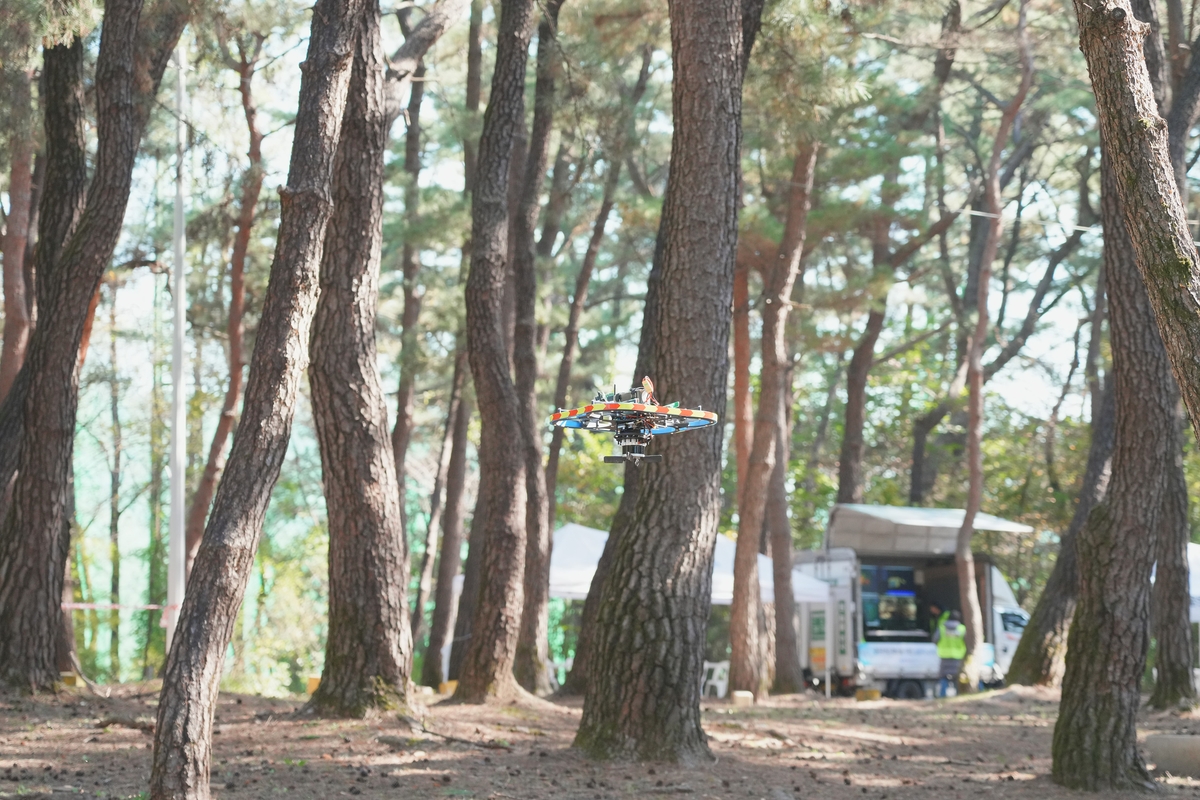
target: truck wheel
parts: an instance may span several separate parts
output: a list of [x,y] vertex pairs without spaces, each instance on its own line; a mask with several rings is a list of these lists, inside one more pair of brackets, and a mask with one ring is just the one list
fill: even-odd
[[921,682],[914,680],[905,680],[899,682],[895,689],[894,695],[896,699],[907,700],[917,700],[924,699],[925,693]]

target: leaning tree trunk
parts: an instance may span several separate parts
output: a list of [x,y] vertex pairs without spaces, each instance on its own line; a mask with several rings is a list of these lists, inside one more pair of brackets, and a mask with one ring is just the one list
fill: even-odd
[[[44,131],[43,155],[39,160],[45,165],[38,214],[38,243],[33,260],[25,265],[37,262],[32,273],[44,276],[33,289],[39,294],[45,293],[62,249],[83,211],[88,185],[87,137],[84,126],[83,47],[81,40],[75,38],[72,43],[44,48],[40,104],[42,108]],[[24,429],[23,408],[30,381],[29,370],[20,371],[13,386],[0,404],[0,549],[3,549],[4,525]],[[51,298],[42,296],[38,301],[44,317],[50,314],[44,305]],[[34,300],[31,293],[26,301]]]
[[[787,409],[790,402],[790,387],[785,384],[791,366],[785,338],[793,288],[800,274],[818,145],[806,140],[799,145],[790,182],[785,230],[774,262],[762,269],[763,286],[760,307],[762,321],[760,391],[747,470],[739,479],[739,532],[735,554],[734,587],[730,626],[731,658],[729,679],[731,689],[752,691],[758,697],[768,689],[766,664],[757,662],[760,648],[757,642],[760,593],[757,565],[759,546],[767,516],[769,488],[777,462],[786,463],[786,453],[780,452],[779,443],[788,436]],[[786,530],[787,553],[776,561],[781,566],[787,561],[784,580],[775,587],[776,616],[784,616],[790,629],[793,612],[790,554],[790,525]],[[783,677],[783,686],[794,692],[802,688],[794,639],[790,640],[791,651],[781,658],[789,674]]]
[[1080,590],[1069,636],[1060,710],[1053,741],[1053,780],[1065,786],[1093,791],[1153,786],[1137,746],[1139,691],[1149,640],[1150,578],[1165,495],[1171,489],[1166,470],[1148,467],[1171,459],[1172,427],[1160,421],[1174,419],[1175,405],[1156,393],[1146,395],[1143,390],[1169,375],[1170,367],[1157,332],[1150,323],[1152,310],[1137,269],[1116,184],[1120,179],[1102,142],[1102,217],[1105,231],[1104,268],[1109,290],[1110,328],[1117,427],[1108,497],[1093,509],[1076,542]]
[[1057,560],[1020,640],[1005,678],[1008,684],[1057,686],[1062,682],[1068,635],[1076,605],[1078,578],[1077,538],[1092,509],[1106,497],[1111,471],[1115,429],[1115,402],[1113,383],[1110,378],[1106,383],[1098,407],[1099,413],[1091,422],[1091,444],[1077,504],[1067,530],[1061,539]]
[[972,542],[975,518],[981,509],[984,477],[982,446],[984,404],[984,375],[982,357],[990,330],[988,303],[993,262],[997,254],[1001,231],[1000,218],[1002,207],[1000,174],[1003,164],[1003,154],[1020,109],[1033,83],[1033,66],[1026,33],[1026,0],[1021,0],[1017,37],[1023,76],[1015,94],[1005,107],[996,134],[984,181],[984,199],[989,218],[980,261],[975,304],[975,325],[967,347],[968,420],[966,435],[966,449],[969,475],[966,507],[962,524],[957,536],[955,559],[961,612],[966,629],[966,658],[962,664],[966,691],[975,692],[980,680],[985,629],[978,588]]
[[464,493],[466,478],[468,435],[471,413],[471,405],[465,393],[459,402],[455,417],[450,460],[447,473],[441,543],[430,632],[422,668],[421,683],[436,688],[451,676],[442,674],[441,654],[451,635],[458,602],[453,586],[461,565],[461,550],[463,539]]
[[481,137],[472,203],[472,247],[470,273],[466,283],[467,343],[481,421],[479,464],[482,475],[479,506],[473,525],[482,536],[478,596],[455,700],[473,703],[512,696],[518,688],[512,673],[523,602],[526,513],[526,488],[524,458],[511,458],[511,432],[514,421],[521,419],[521,404],[510,374],[503,305],[507,275],[508,179],[514,134],[523,110],[524,77],[532,30],[533,0],[503,0],[492,84]]
[[186,573],[189,574],[202,537],[212,497],[225,465],[227,443],[236,421],[243,382],[244,356],[243,352],[245,293],[245,266],[256,210],[264,179],[263,160],[261,146],[263,135],[257,125],[257,107],[253,99],[252,82],[256,70],[257,52],[252,56],[242,53],[242,61],[236,64],[239,77],[239,89],[249,137],[248,159],[249,165],[243,173],[235,238],[229,267],[230,295],[227,325],[229,380],[217,426],[213,434],[206,462],[188,511],[186,527]]
[[26,73],[14,75],[10,109],[10,129],[11,169],[8,187],[9,205],[3,242],[3,280],[4,310],[3,343],[0,353],[0,403],[8,393],[23,361],[30,330],[30,319],[26,293],[24,261],[30,229],[35,132],[33,119],[30,76]]
[[[616,543],[611,570],[602,588],[582,720],[574,743],[590,756],[691,762],[712,758],[700,723],[699,696],[705,626],[709,615],[712,557],[719,515],[722,438],[717,431],[699,431],[673,437],[659,445],[666,464],[641,476],[635,509],[625,531],[613,530]],[[654,351],[653,374],[662,397],[724,413],[737,227],[743,39],[742,4],[736,0],[684,3],[673,0],[670,5],[672,50],[674,59],[672,167],[665,197],[656,256],[661,268]],[[745,27],[757,30],[757,15]]]
[[514,265],[514,284],[516,292],[516,318],[514,330],[514,366],[521,416],[518,423],[521,430],[526,484],[526,542],[524,572],[524,599],[513,674],[523,688],[542,696],[553,690],[548,664],[548,621],[549,575],[552,540],[549,525],[548,493],[542,459],[542,440],[545,423],[537,395],[538,364],[537,319],[537,257],[534,234],[540,208],[539,201],[547,167],[555,98],[555,79],[558,68],[556,33],[558,13],[564,0],[549,0],[544,7],[544,16],[539,25],[534,110],[522,190],[515,218]]
[[132,183],[132,172],[150,103],[170,53],[182,29],[188,8],[169,8],[161,16],[148,15],[142,30],[138,28],[141,0],[113,0],[106,7],[95,79],[97,136],[94,173],[85,210],[50,275],[39,275],[39,304],[43,317],[30,340],[22,372],[9,396],[23,399],[23,428],[10,507],[0,530],[0,680],[27,688],[49,687],[57,680],[56,645],[66,549],[59,544],[69,508],[67,497],[78,399],[78,358],[91,303],[117,244]]
[[368,6],[358,36],[333,175],[334,211],[326,230],[320,269],[320,297],[313,322],[310,375],[314,421],[321,455],[324,490],[329,522],[329,629],[322,679],[309,704],[317,712],[334,716],[361,717],[406,707],[412,648],[407,609],[408,554],[401,524],[399,488],[388,430],[386,403],[377,364],[375,327],[382,235],[383,173],[388,134],[384,97],[384,57],[380,35],[378,8]]
[[[281,214],[275,254],[247,382],[242,422],[203,537],[167,661],[156,724],[149,797],[208,800],[213,716],[225,656],[251,569],[265,512],[285,455],[309,341],[309,331],[316,308],[325,231],[332,212],[332,178],[352,62],[370,57],[359,52],[364,16],[374,18],[379,10],[356,0],[319,0],[313,12],[308,54],[302,76],[288,184],[281,189]],[[404,606],[395,609],[395,622],[404,632]]]
[[847,400],[844,415],[844,431],[839,460],[837,503],[861,503],[863,499],[863,469],[862,465],[866,402],[866,390],[869,372],[874,359],[874,349],[882,330],[886,315],[885,308],[871,308],[863,334],[855,348],[847,372]]
[[1200,420],[1200,361],[1194,357],[1200,350],[1200,261],[1179,195],[1168,150],[1166,125],[1159,116],[1143,53],[1143,39],[1147,26],[1133,17],[1125,0],[1104,6],[1075,0],[1082,50],[1085,56],[1095,96],[1102,142],[1106,144],[1132,245],[1158,328],[1190,418]]

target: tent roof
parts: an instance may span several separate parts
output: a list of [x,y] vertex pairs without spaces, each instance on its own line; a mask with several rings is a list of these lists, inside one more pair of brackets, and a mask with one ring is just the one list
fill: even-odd
[[[550,573],[550,597],[564,599],[585,599],[607,538],[608,532],[572,523],[555,530]],[[714,570],[712,582],[712,604],[727,605],[732,602],[735,543],[727,537],[718,534],[714,556]],[[828,584],[793,570],[793,593],[797,602],[826,602],[829,595]],[[774,602],[774,590],[771,558],[759,554],[759,576],[761,596],[764,602]]]
[[[957,534],[966,512],[962,509],[883,506],[859,504],[838,504],[833,509],[827,529],[827,547],[851,547],[860,554],[875,554],[948,555],[955,553]],[[1032,527],[983,513],[977,513],[974,526],[975,530],[1021,533],[1033,532]]]

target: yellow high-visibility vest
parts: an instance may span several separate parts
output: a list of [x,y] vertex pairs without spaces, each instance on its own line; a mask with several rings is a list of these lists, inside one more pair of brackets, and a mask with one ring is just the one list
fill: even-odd
[[965,640],[965,625],[958,623],[955,632],[951,633],[947,629],[947,620],[942,620],[938,625],[939,637],[937,644],[937,651],[939,658],[961,660],[965,658],[967,651]]

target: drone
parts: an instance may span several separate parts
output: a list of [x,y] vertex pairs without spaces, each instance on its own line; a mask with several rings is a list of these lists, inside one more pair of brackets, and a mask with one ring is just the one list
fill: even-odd
[[662,463],[662,454],[649,455],[645,452],[652,436],[667,435],[708,426],[717,422],[717,415],[709,410],[680,408],[678,402],[661,406],[655,396],[653,382],[645,376],[640,387],[633,387],[627,392],[618,392],[615,386],[610,394],[598,392],[591,404],[573,409],[561,409],[550,416],[549,423],[554,426],[582,430],[593,433],[611,433],[622,453],[604,457],[604,463]]

